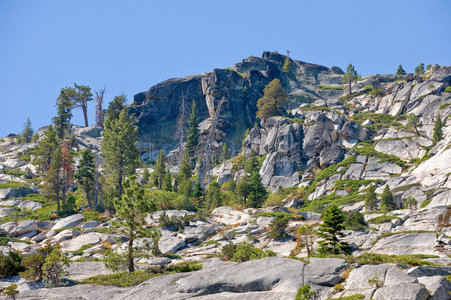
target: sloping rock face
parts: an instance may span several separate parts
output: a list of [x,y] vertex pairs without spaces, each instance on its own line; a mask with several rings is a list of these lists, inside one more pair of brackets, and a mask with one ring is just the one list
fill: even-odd
[[250,57],[237,64],[231,69],[216,69],[211,72],[187,77],[170,79],[151,87],[148,91],[135,95],[134,102],[130,111],[137,117],[139,129],[139,147],[141,151],[141,157],[148,160],[156,160],[157,155],[161,149],[168,153],[176,147],[175,135],[177,119],[183,97],[188,108],[192,101],[196,102],[201,122],[208,118],[213,114],[220,99],[224,97],[226,101],[221,110],[221,116],[216,137],[217,143],[226,142],[234,155],[239,152],[246,128],[251,128],[255,122],[257,100],[262,96],[265,85],[277,77],[281,80],[285,90],[290,94],[290,107],[294,108],[306,100],[324,99],[333,92],[320,90],[316,85],[323,84],[335,84],[341,82],[341,70],[337,67],[330,69],[323,66],[292,60],[290,74],[281,72],[286,56],[271,52],[263,52],[262,58]]

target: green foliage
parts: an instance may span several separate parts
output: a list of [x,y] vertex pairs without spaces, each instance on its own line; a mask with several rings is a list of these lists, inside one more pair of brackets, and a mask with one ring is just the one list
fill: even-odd
[[124,253],[119,253],[109,250],[107,250],[104,255],[104,257],[102,261],[106,268],[114,272],[120,272],[125,271],[129,268],[128,267],[129,264],[127,255]]
[[276,240],[280,240],[285,238],[289,235],[286,232],[286,228],[288,224],[290,217],[284,216],[282,217],[275,217],[269,225],[270,230],[268,235],[270,239]]
[[[74,87],[68,87],[61,89],[60,98],[62,99],[61,104],[63,101],[67,101],[67,103],[71,103],[69,111],[73,107],[78,107],[82,108],[85,123],[85,127],[89,126],[87,116],[87,106],[88,102],[93,100],[90,86],[78,85],[74,82]],[[62,136],[59,137],[62,138]]]
[[395,202],[394,204],[393,196],[389,187],[388,184],[385,187],[381,196],[380,205],[380,209],[383,211],[390,211],[395,209],[396,207]]
[[418,206],[417,200],[412,196],[408,196],[405,201],[404,204],[406,208],[412,209],[416,209]]
[[400,219],[399,217],[388,215],[380,215],[382,216],[375,217],[371,219],[368,220],[369,223],[377,224],[381,224],[386,222],[390,222],[394,219]]
[[365,295],[361,294],[355,294],[350,296],[346,296],[335,298],[329,298],[326,300],[363,300],[365,299]]
[[186,214],[183,216],[178,217],[174,216],[173,215],[170,219],[167,214],[163,212],[160,216],[159,219],[159,223],[160,227],[165,228],[169,230],[176,231],[181,231],[183,230],[185,226],[187,226],[196,219],[196,215],[192,214]]
[[424,75],[425,72],[424,63],[421,63],[421,64],[415,67],[415,74],[419,76],[420,75]]
[[443,137],[443,130],[442,132],[443,123],[441,119],[440,113],[439,113],[435,121],[433,131],[433,139],[435,143],[439,142]]
[[284,64],[282,68],[282,72],[287,73],[289,73],[291,68],[291,59],[287,56],[285,59]]
[[357,73],[357,72],[352,64],[349,64],[347,68],[347,70],[345,74],[343,75],[342,80],[343,83],[347,83],[349,86],[349,94],[352,94],[352,82],[353,82],[357,81],[359,77]]
[[27,118],[27,122],[24,124],[24,128],[21,134],[21,141],[24,143],[30,143],[32,140],[32,136],[33,138],[34,131],[31,126],[31,123],[29,118]]
[[182,156],[179,174],[182,180],[187,181],[185,180],[190,180],[192,176],[192,169],[191,160],[189,154],[190,153],[186,150],[184,150],[182,154]]
[[57,109],[57,115],[52,119],[54,124],[55,130],[59,139],[63,139],[69,126],[70,120],[72,116],[71,110],[74,104],[71,99],[67,89],[63,88],[60,92],[60,96],[57,99],[56,105]]
[[5,168],[4,170],[4,174],[8,175],[17,176],[15,177],[20,177],[27,174],[25,171],[9,169]]
[[162,189],[166,191],[172,191],[172,177],[170,172],[168,168],[166,171],[166,172],[165,176],[164,176]]
[[160,189],[162,189],[164,178],[166,175],[166,168],[164,152],[165,151],[161,150],[158,155],[157,161],[155,167],[155,173],[154,171],[155,177],[154,176],[155,181],[155,185]]
[[406,73],[401,64],[398,66],[398,68],[396,72],[397,75],[405,75]]
[[105,127],[103,133],[103,139],[101,149],[102,156],[104,157],[106,164],[105,170],[108,175],[112,176],[113,180],[116,185],[117,191],[117,195],[120,199],[123,191],[122,182],[128,174],[129,175],[134,174],[138,161],[139,154],[136,147],[137,143],[137,127],[133,125],[133,121],[125,109],[122,109],[117,120],[113,115],[107,114],[105,121]]
[[383,163],[384,161],[394,163],[402,167],[402,168],[406,168],[407,166],[401,159],[393,155],[391,155],[384,153],[376,151],[372,145],[370,141],[365,141],[358,144],[355,149],[359,154],[369,156],[369,157],[373,156],[378,157]]
[[95,173],[95,165],[94,156],[89,148],[88,148],[82,152],[82,156],[79,163],[77,167],[77,172],[75,173],[75,177],[79,184],[83,189],[85,193],[86,198],[90,207],[92,207],[97,203],[94,203],[94,195]]
[[279,79],[274,79],[264,87],[264,94],[257,102],[257,107],[258,109],[257,114],[257,118],[265,120],[273,116],[284,115],[285,111],[283,107],[288,103],[288,96],[286,92],[282,88],[281,83]]
[[218,207],[222,205],[222,197],[219,183],[216,181],[212,182],[211,182],[208,188],[206,196],[207,206],[208,209],[214,207]]
[[323,240],[318,242],[321,247],[317,250],[321,253],[329,253],[336,254],[343,253],[347,254],[350,249],[348,244],[339,240],[339,237],[343,237],[344,235],[341,230],[346,229],[344,225],[346,218],[341,210],[337,206],[333,205],[329,205],[326,209],[323,214],[323,222],[318,230],[318,234]]
[[15,299],[15,295],[19,293],[19,291],[17,289],[17,284],[15,283],[11,283],[8,287],[4,288],[3,293],[3,295],[7,296],[11,296],[14,300]]
[[36,250],[36,253],[30,255],[25,258],[22,262],[22,266],[26,268],[26,270],[19,273],[19,275],[29,281],[37,281],[42,280],[43,276],[43,266],[48,255],[54,250],[58,248],[58,245],[51,245],[48,241],[46,245]]
[[51,125],[45,130],[44,135],[38,143],[37,147],[35,149],[34,153],[35,157],[33,163],[38,166],[38,170],[43,174],[47,171],[50,165],[51,158],[58,146],[58,140],[56,134],[56,132]]
[[351,194],[344,196],[339,196],[334,193],[331,194],[328,194],[320,197],[314,200],[304,202],[303,207],[302,205],[301,211],[307,211],[322,212],[327,205],[333,204],[339,206],[360,202],[365,200],[365,194]]
[[420,208],[425,208],[432,200],[433,199],[429,199],[424,201],[420,204]]
[[59,248],[55,248],[46,258],[42,267],[43,274],[43,278],[46,282],[47,286],[52,287],[57,287],[61,285],[61,280],[64,276],[69,275],[65,269],[69,266],[69,259],[63,254]]
[[370,184],[368,188],[367,187],[365,202],[365,209],[368,211],[376,210],[377,208],[377,197],[375,193],[375,188],[373,184]]
[[23,267],[21,266],[22,256],[21,254],[17,252],[9,251],[8,255],[4,255],[1,251],[0,254],[0,279],[6,278],[8,277],[17,275],[19,272],[23,271]]
[[153,241],[152,246],[152,254],[155,256],[160,256],[162,253],[160,249],[159,248],[159,241],[162,236],[161,231],[157,229],[155,229],[150,232],[150,235]]
[[367,227],[367,225],[368,225],[363,216],[359,211],[349,212],[344,223],[345,228],[347,229],[354,230],[361,230]]
[[137,285],[154,277],[164,275],[175,273],[184,272],[190,272],[200,270],[202,267],[202,263],[195,261],[188,262],[183,262],[165,267],[149,268],[151,269],[135,271],[131,273],[123,272],[105,275],[100,275],[91,277],[86,279],[81,282],[83,284],[87,284],[102,285],[124,287],[129,287]]
[[249,207],[257,208],[261,207],[264,202],[266,198],[268,193],[267,192],[261,181],[262,179],[258,171],[254,171],[251,175],[249,179],[249,193],[247,199],[246,205]]
[[115,120],[119,119],[120,112],[125,109],[126,97],[124,94],[120,94],[122,95],[116,96],[114,97],[113,101],[110,102],[106,112],[106,116],[108,117],[108,122],[105,118],[105,123],[114,121]]
[[[445,92],[451,93],[451,86],[447,86],[449,87],[446,87]],[[441,108],[440,107],[440,109],[441,109]]]
[[270,250],[265,251],[259,248],[254,247],[253,245],[246,242],[241,242],[243,243],[235,244],[231,243],[224,245],[221,251],[222,258],[225,260],[229,260],[239,262],[243,262],[251,260],[258,259],[266,257],[277,256],[274,252]]
[[301,286],[298,290],[295,300],[313,300],[317,299],[317,295],[316,291],[312,290],[310,285],[306,284],[306,285]]
[[362,265],[375,265],[382,264],[393,263],[411,266],[430,266],[434,264],[424,259],[439,257],[434,255],[415,254],[405,255],[393,255],[379,254],[366,252],[359,256],[347,255],[327,255],[323,254],[319,255],[316,255],[316,257],[333,257],[345,259],[349,264],[359,263]]
[[286,218],[289,220],[303,220],[303,217],[300,215],[295,214],[291,213],[277,212],[259,212],[254,215],[254,218],[263,217],[285,218]]
[[193,100],[191,108],[191,113],[187,122],[188,128],[185,147],[189,158],[193,158],[196,157],[195,152],[197,148],[199,142],[198,138],[200,133],[199,126],[199,122],[200,118],[198,116],[196,102]]
[[341,86],[331,86],[321,85],[316,86],[321,89],[328,90],[343,90],[343,87]]
[[[439,110],[441,110],[449,106],[451,106],[451,102],[447,102],[449,103],[444,103],[439,106]],[[450,90],[447,92],[451,92],[451,86],[446,88]]]

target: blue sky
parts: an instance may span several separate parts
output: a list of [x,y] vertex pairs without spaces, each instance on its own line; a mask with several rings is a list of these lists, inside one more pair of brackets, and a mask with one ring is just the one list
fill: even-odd
[[[60,89],[74,83],[89,85],[95,90],[105,87],[107,91],[105,97],[108,102],[116,95],[124,92],[131,102],[134,94],[146,90],[155,84],[169,78],[201,73],[230,66],[251,55],[260,56],[263,50],[277,51],[282,54],[289,48],[292,58],[328,66],[336,65],[344,69],[350,61],[362,75],[393,73],[400,62],[409,73],[420,63],[451,65],[451,17],[451,0],[357,1],[303,1],[229,0],[225,1],[201,0],[160,1],[114,0],[0,0],[0,136],[21,131],[28,116],[35,129],[50,123],[56,111],[54,105]],[[82,112],[75,109],[73,122],[82,125]],[[90,102],[89,124],[94,122],[94,102]]]

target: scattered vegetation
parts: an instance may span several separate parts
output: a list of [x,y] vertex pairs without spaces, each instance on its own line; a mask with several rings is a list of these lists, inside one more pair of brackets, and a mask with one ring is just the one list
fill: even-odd
[[331,86],[321,85],[316,86],[321,89],[328,90],[343,90],[343,87],[341,86]]
[[22,259],[22,255],[19,253],[11,251],[9,251],[7,255],[6,255],[1,252],[0,253],[0,279],[3,279],[12,276],[18,275],[18,273],[24,270],[23,266],[21,265]]
[[377,157],[383,162],[387,162],[394,163],[402,167],[402,168],[406,168],[407,166],[401,159],[393,155],[388,154],[376,151],[373,146],[371,142],[372,141],[363,141],[358,144],[355,148],[355,149],[359,154],[364,155],[371,157],[372,156]]
[[239,262],[243,262],[251,260],[258,259],[266,257],[277,256],[274,252],[270,250],[263,250],[259,248],[253,246],[253,245],[246,242],[241,242],[243,243],[235,244],[231,243],[224,245],[221,251],[221,255],[224,260],[227,260]]
[[301,286],[298,290],[295,300],[315,300],[317,295],[316,291],[312,290],[310,285],[306,284],[306,285]]
[[395,219],[400,219],[399,217],[390,215],[380,215],[382,216],[375,217],[371,219],[368,220],[369,223],[377,224],[381,224],[386,222],[390,222]]

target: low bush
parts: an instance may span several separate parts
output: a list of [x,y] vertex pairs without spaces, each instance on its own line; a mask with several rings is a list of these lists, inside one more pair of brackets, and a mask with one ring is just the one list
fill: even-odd
[[15,170],[6,168],[5,170],[4,168],[4,174],[10,175],[18,177],[21,177],[22,175],[26,175],[26,172],[19,170]]
[[306,285],[301,286],[298,290],[295,300],[313,300],[317,298],[317,295],[316,291],[312,290],[310,285],[306,284]]
[[164,228],[175,231],[180,231],[192,221],[196,220],[196,215],[191,215],[187,214],[183,216],[179,217],[173,216],[170,219],[167,215],[167,214],[164,213],[160,215],[159,220],[159,225]]
[[377,224],[381,224],[386,222],[390,222],[394,219],[400,219],[400,218],[395,216],[389,215],[382,215],[368,220],[369,223]]
[[18,273],[24,270],[23,266],[21,265],[22,259],[22,255],[19,253],[11,251],[9,251],[8,255],[4,255],[1,251],[0,254],[0,279],[6,278],[12,276],[18,275]]
[[343,90],[343,87],[341,86],[331,86],[321,85],[316,86],[321,89],[328,90]]
[[270,239],[277,240],[281,240],[287,237],[286,228],[288,224],[290,216],[284,216],[282,217],[275,217],[269,225],[270,230],[268,235]]
[[363,215],[359,212],[356,211],[348,213],[346,220],[344,224],[346,229],[355,230],[360,230],[366,228],[368,224],[365,220]]
[[274,252],[270,250],[263,250],[259,248],[254,247],[253,245],[246,242],[241,243],[237,244],[230,243],[224,246],[221,251],[222,259],[227,260],[239,262],[243,262],[251,260],[258,259],[266,257],[277,256]]

